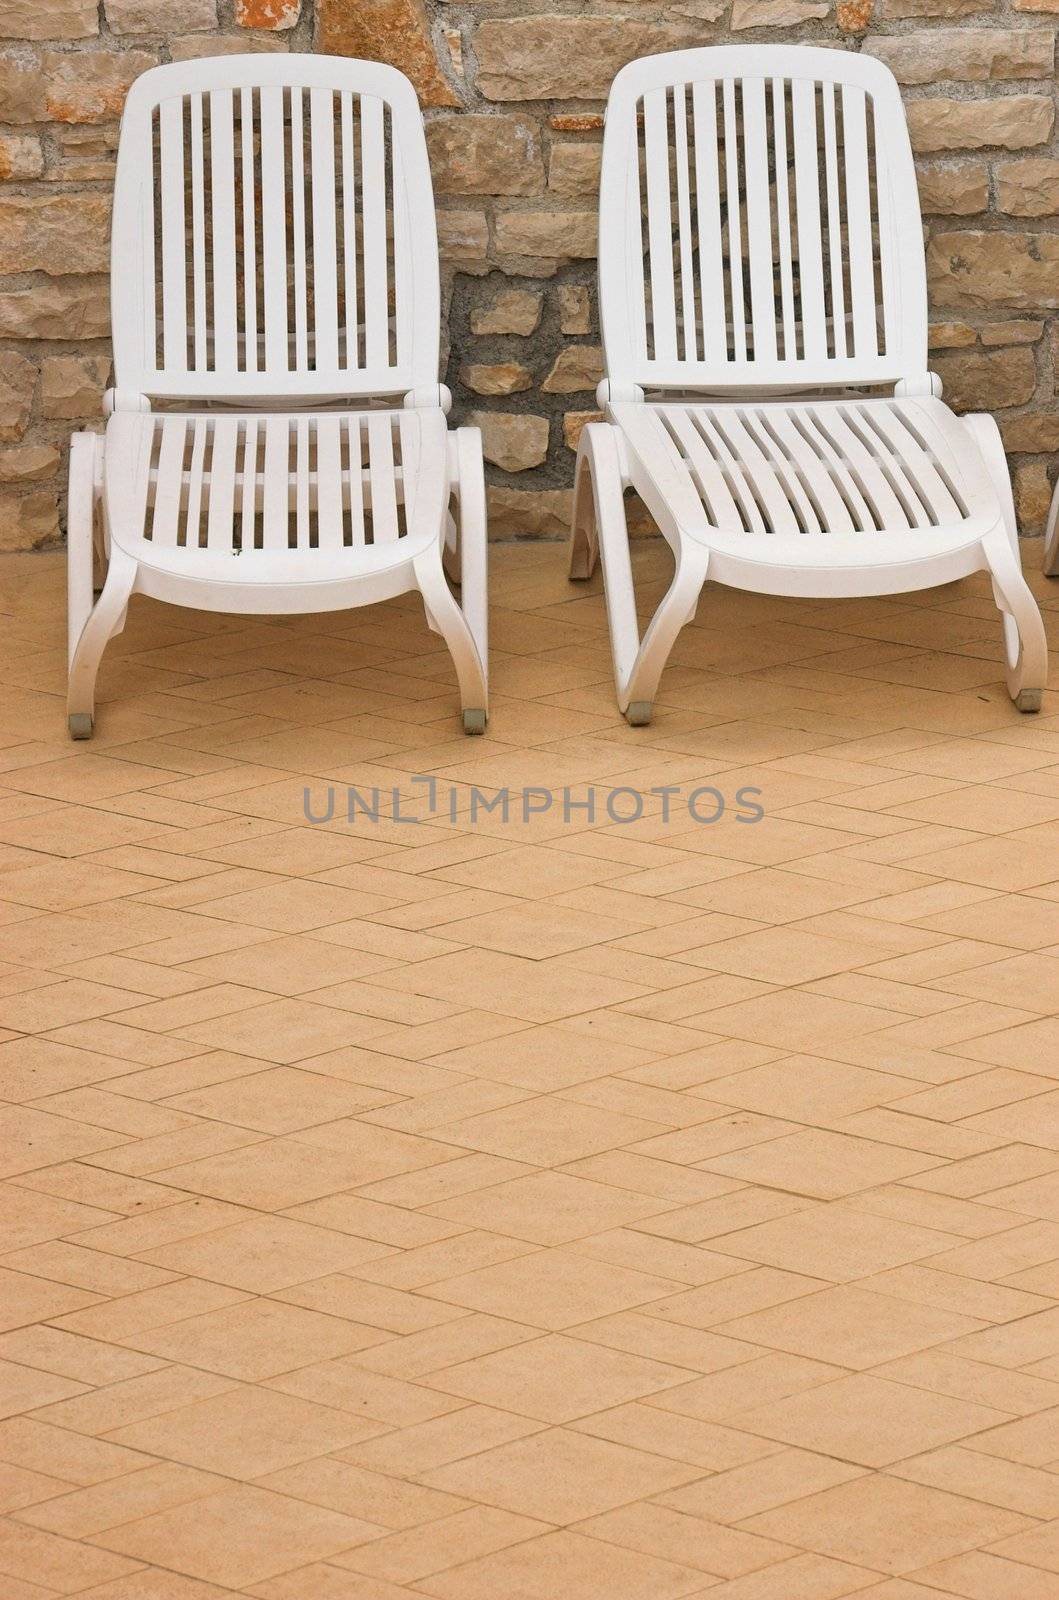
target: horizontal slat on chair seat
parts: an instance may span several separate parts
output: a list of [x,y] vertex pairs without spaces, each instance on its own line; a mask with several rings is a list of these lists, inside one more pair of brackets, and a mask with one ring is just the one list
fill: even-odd
[[399,544],[409,535],[412,503],[436,510],[447,495],[447,454],[444,415],[405,409],[398,412],[263,414],[248,417],[181,413],[115,416],[108,429],[137,442],[135,459],[141,463],[137,492],[143,540],[155,548],[207,548],[211,551],[264,549],[335,550]]
[[966,519],[969,496],[959,485],[949,449],[930,421],[930,409],[914,401],[823,401],[816,403],[636,404],[615,408],[633,448],[647,463],[675,450],[701,503],[709,525],[727,533],[805,535],[902,533],[958,524]]

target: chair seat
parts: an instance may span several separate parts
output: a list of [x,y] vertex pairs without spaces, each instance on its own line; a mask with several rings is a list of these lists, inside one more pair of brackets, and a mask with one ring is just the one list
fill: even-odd
[[446,418],[437,410],[294,413],[115,413],[106,425],[105,500],[110,539],[143,566],[221,584],[301,584],[354,577],[402,565],[443,534],[449,491]]
[[797,402],[737,401],[722,403],[616,403],[609,413],[623,431],[634,483],[650,507],[664,506],[686,534],[744,559],[780,560],[796,566],[889,564],[973,543],[1001,520],[1002,512],[971,431],[940,400],[879,398]]

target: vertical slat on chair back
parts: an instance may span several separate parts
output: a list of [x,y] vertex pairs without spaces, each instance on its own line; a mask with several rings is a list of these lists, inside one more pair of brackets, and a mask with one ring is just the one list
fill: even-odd
[[420,110],[410,83],[396,70],[378,64],[309,56],[244,56],[154,68],[134,84],[123,118],[115,196],[112,286],[117,385],[153,396],[229,398],[395,394],[437,382],[439,326],[438,258],[432,194]]
[[600,235],[600,309],[610,382],[658,388],[772,388],[880,382],[926,372],[926,295],[923,248],[913,162],[899,91],[890,70],[871,58],[829,48],[735,45],[649,57],[622,69],[611,90],[604,143]]

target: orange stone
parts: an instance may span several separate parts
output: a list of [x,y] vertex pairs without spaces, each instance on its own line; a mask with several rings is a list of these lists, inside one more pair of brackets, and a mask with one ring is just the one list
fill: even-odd
[[602,129],[604,124],[604,118],[602,114],[563,114],[551,116],[549,120],[549,126],[553,131],[566,132],[581,132],[596,131]]
[[[409,77],[416,90],[421,104],[426,107],[454,106],[460,102],[442,73],[431,36],[424,0],[320,0],[318,7],[318,48],[321,52],[379,61],[395,66]],[[246,0],[252,4],[280,3],[280,0]]]
[[836,19],[840,30],[846,33],[863,33],[869,26],[873,18],[874,0],[840,0],[836,10]]
[[291,28],[298,22],[302,0],[236,0],[235,19],[239,27],[277,31]]

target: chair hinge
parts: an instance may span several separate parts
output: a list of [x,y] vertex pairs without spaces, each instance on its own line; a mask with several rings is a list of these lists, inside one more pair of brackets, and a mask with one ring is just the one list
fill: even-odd
[[451,409],[452,393],[444,383],[414,388],[404,395],[402,404],[405,409],[435,409],[439,407],[447,415]]
[[928,372],[899,380],[895,386],[894,393],[896,398],[909,398],[928,397],[941,398],[943,391],[942,379],[936,374]]
[[642,403],[645,397],[643,389],[639,386],[627,383],[617,384],[605,378],[598,385],[596,391],[597,406],[604,410],[609,403]]
[[140,392],[117,388],[111,388],[104,392],[102,407],[105,416],[109,416],[115,412],[147,413],[151,410],[150,400]]

